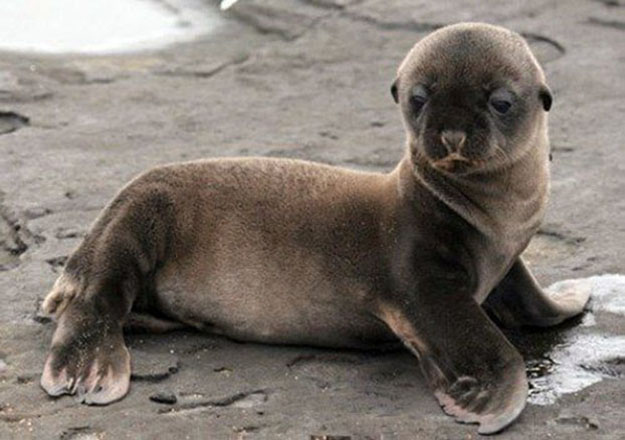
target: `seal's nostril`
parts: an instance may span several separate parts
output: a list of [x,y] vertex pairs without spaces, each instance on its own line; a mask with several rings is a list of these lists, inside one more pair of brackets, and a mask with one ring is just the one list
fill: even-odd
[[458,130],[443,130],[441,133],[441,141],[448,151],[447,153],[460,152],[466,140],[466,133],[462,131]]

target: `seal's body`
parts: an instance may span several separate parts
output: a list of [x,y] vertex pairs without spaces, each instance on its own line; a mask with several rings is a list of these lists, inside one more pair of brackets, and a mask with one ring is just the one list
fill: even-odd
[[130,358],[122,338],[122,325],[139,315],[153,330],[165,330],[180,323],[246,340],[342,347],[376,347],[399,338],[419,359],[426,378],[445,411],[460,421],[480,423],[479,433],[498,432],[514,420],[524,407],[528,388],[522,358],[484,312],[481,304],[504,325],[552,325],[581,312],[588,298],[588,287],[569,283],[563,291],[544,293],[519,256],[539,226],[547,198],[549,177],[546,111],[552,103],[542,72],[521,36],[501,28],[480,24],[463,24],[446,27],[421,40],[403,61],[391,90],[401,109],[407,136],[406,155],[390,174],[364,173],[297,160],[257,158],[205,160],[152,169],[126,186],[108,206],[70,259],[42,307],[59,321],[41,383],[49,394],[78,393],[82,402],[104,404],[123,397],[129,388]]
[[177,224],[175,229],[193,239],[193,245],[181,238],[180,259],[168,259],[156,275],[154,296],[162,314],[182,322],[235,338],[263,342],[361,347],[392,339],[393,335],[384,324],[367,311],[366,303],[373,300],[377,291],[389,283],[389,268],[385,249],[392,247],[395,201],[391,194],[398,191],[392,176],[356,172],[308,162],[284,159],[251,158],[211,160],[161,168],[137,181],[139,187],[147,180],[160,182],[177,179],[178,192],[189,204],[181,210],[194,215],[195,222]]

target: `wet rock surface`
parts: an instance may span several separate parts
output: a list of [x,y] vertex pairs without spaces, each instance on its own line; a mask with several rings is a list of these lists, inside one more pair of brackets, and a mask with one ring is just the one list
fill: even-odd
[[[156,164],[214,156],[268,155],[303,158],[361,169],[387,171],[403,154],[403,129],[388,89],[400,61],[416,40],[437,27],[460,20],[490,21],[523,32],[544,66],[556,98],[550,117],[553,160],[552,198],[544,225],[526,253],[541,284],[605,273],[625,273],[623,118],[625,114],[623,27],[625,10],[619,1],[446,2],[303,0],[242,0],[222,16],[223,23],[210,36],[161,50],[120,55],[43,57],[6,53],[0,55],[0,400],[0,438],[75,439],[119,438],[416,439],[476,438],[475,427],[455,424],[442,413],[421,377],[415,358],[405,351],[370,353],[242,344],[193,332],[127,336],[135,368],[129,396],[107,408],[79,405],[70,397],[49,399],[37,385],[54,324],[36,314],[39,302],[51,287],[58,271],[100,210],[127,180]],[[559,395],[551,405],[529,404],[519,421],[500,437],[508,439],[624,438],[625,353],[617,351],[606,357],[586,355],[575,374],[600,374],[601,380],[577,392]],[[553,329],[513,332],[508,335],[526,357],[530,379],[546,378],[567,362],[567,348],[582,340],[590,347],[601,345],[596,338],[625,338],[625,321],[599,301],[588,315]],[[153,395],[172,403],[154,403]]]

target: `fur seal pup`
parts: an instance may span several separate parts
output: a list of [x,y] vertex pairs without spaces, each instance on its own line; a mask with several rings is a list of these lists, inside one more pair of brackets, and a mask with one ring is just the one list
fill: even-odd
[[581,312],[589,296],[588,285],[570,284],[560,292],[545,292],[519,257],[538,227],[545,209],[549,183],[547,116],[552,100],[542,71],[523,39],[516,33],[492,25],[466,23],[445,27],[418,41],[401,65],[391,91],[401,110],[407,138],[406,155],[390,174],[360,172],[303,161],[265,158],[237,158],[197,161],[158,167],[131,181],[107,206],[70,259],[43,304],[43,310],[55,316],[58,322],[40,384],[51,395],[78,394],[80,402],[103,405],[124,397],[129,387],[130,357],[122,335],[123,325],[137,313],[154,330],[166,330],[181,323],[243,340],[339,347],[375,347],[398,338],[418,357],[423,373],[444,411],[462,422],[480,423],[479,433],[496,433],[511,423],[524,408],[528,389],[523,359],[485,312],[482,305],[505,325],[553,325]]

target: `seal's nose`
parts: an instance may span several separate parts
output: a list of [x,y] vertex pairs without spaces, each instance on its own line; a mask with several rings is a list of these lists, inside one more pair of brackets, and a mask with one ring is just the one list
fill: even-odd
[[466,140],[466,133],[462,131],[456,130],[443,130],[441,133],[441,141],[446,148],[449,155],[450,154],[456,152],[460,152],[462,149]]

